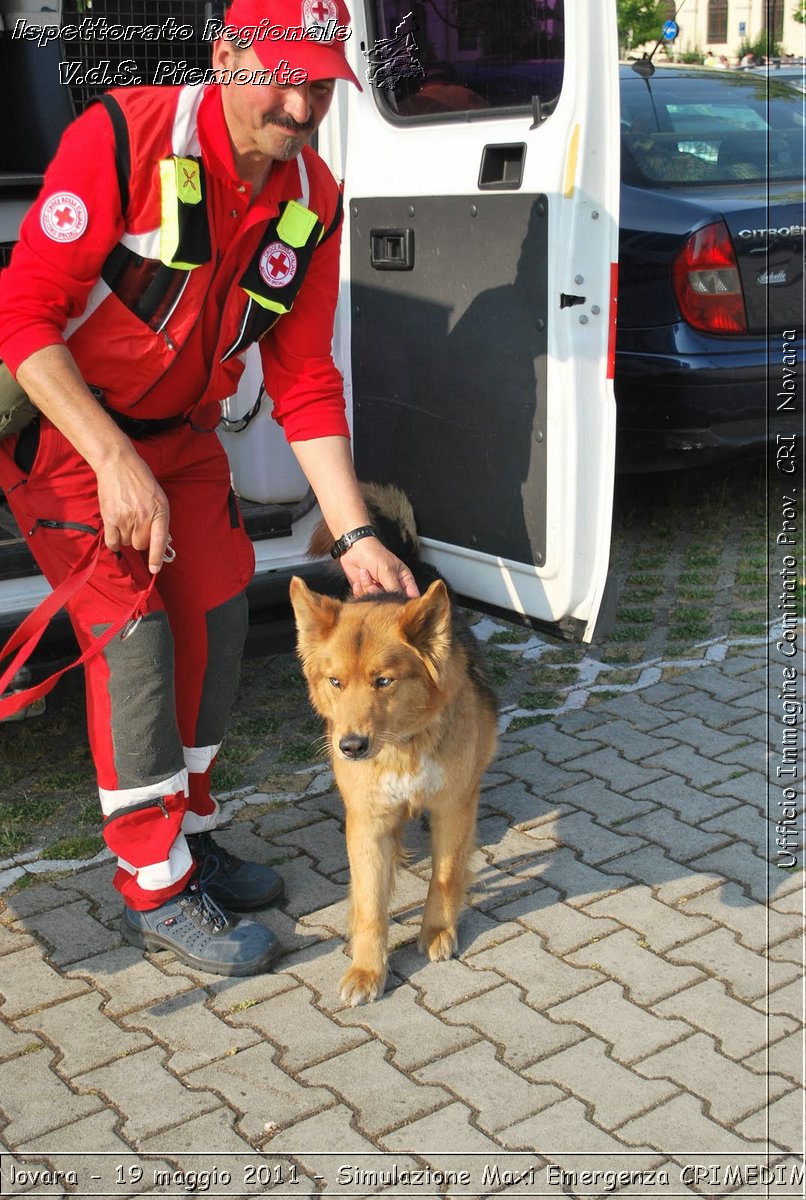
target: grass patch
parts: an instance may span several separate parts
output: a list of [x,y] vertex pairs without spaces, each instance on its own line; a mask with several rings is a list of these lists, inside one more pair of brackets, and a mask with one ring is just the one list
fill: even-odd
[[488,640],[488,645],[511,644],[519,644],[527,641],[530,636],[530,632],[522,628],[518,629],[508,629],[510,628],[494,632]]
[[653,587],[643,585],[632,586],[625,590],[625,595],[628,595],[631,602],[640,603],[644,603],[656,600],[663,594],[664,589],[662,584],[658,584]]
[[709,585],[716,586],[718,576],[718,572],[714,571],[699,570],[697,571],[682,571],[678,578],[679,585],[686,587],[706,586]]
[[624,606],[619,612],[619,620],[626,623],[641,624],[647,623],[653,621],[655,614],[653,608],[646,606]]
[[710,610],[687,605],[682,612],[675,612],[670,629],[670,640],[678,639],[697,639],[707,637],[711,630],[712,618]]
[[684,555],[684,561],[688,567],[705,567],[718,568],[721,553],[710,545],[693,543],[686,548]]
[[89,763],[83,770],[71,770],[58,767],[45,772],[41,772],[31,784],[31,794],[72,793],[85,788],[87,784],[87,773],[89,769]]
[[551,664],[574,663],[579,662],[586,652],[586,648],[551,648],[542,655],[540,660],[541,664]]
[[230,765],[225,762],[216,762],[212,769],[210,779],[213,792],[224,791],[230,791],[238,787],[244,781],[244,773],[238,767]]
[[259,714],[257,715],[239,717],[233,721],[231,729],[231,736],[253,738],[261,738],[276,732],[280,725],[280,719],[275,714]]
[[641,672],[637,670],[613,670],[608,673],[608,683],[613,684],[626,684],[637,683],[640,677]]
[[600,660],[605,664],[614,663],[622,664],[632,662],[641,662],[646,656],[643,644],[636,646],[632,646],[620,645],[604,649],[600,656]]
[[220,753],[218,761],[220,764],[233,767],[247,763],[253,759],[260,750],[260,747],[230,736],[224,745]]
[[764,617],[760,615],[750,614],[734,614],[730,620],[730,633],[745,636],[762,636],[765,632],[766,625]]
[[30,826],[18,820],[9,821],[4,819],[0,828],[0,856],[4,858],[10,857],[22,851],[28,843],[30,836]]
[[52,819],[62,808],[64,796],[54,796],[48,793],[38,795],[33,791],[29,793],[23,793],[21,798],[16,797],[5,803],[1,811],[4,818],[9,817],[12,822],[16,820],[24,821],[35,825]]
[[523,694],[520,699],[519,705],[524,708],[536,709],[541,708],[553,708],[558,706],[560,702],[560,698],[554,692],[548,691],[530,691]]
[[304,742],[292,742],[285,745],[278,754],[278,761],[285,763],[305,763],[313,761],[317,759],[318,753],[316,745],[309,741]]
[[561,687],[573,684],[577,678],[577,669],[564,667],[548,668],[536,669],[530,676],[530,683],[537,686],[541,685]]
[[634,572],[643,572],[664,570],[668,563],[668,555],[654,551],[640,551],[633,557],[632,566]]
[[52,845],[44,852],[44,856],[50,859],[76,860],[93,858],[104,846],[103,838],[99,835],[75,835],[77,836],[64,837]]
[[678,591],[678,595],[680,599],[688,601],[704,601],[714,598],[714,587],[682,586]]
[[622,625],[618,624],[611,633],[608,640],[613,643],[618,644],[632,642],[639,642],[643,644],[648,634],[648,630],[642,626],[630,625]]
[[554,718],[549,714],[538,714],[533,716],[525,716],[515,717],[511,722],[507,728],[507,733],[513,732],[530,727],[549,722]]

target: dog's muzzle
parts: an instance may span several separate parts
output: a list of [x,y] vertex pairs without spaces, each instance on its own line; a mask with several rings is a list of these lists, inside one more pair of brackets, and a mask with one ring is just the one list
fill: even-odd
[[353,733],[342,736],[338,743],[340,752],[348,759],[356,760],[361,759],[367,756],[369,748],[369,737]]

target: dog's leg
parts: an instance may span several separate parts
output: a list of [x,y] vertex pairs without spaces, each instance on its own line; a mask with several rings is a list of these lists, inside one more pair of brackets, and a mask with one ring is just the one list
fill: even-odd
[[340,991],[342,1000],[353,1006],[372,1001],[383,992],[387,971],[388,947],[388,910],[396,861],[397,843],[396,831],[380,824],[377,816],[371,816],[360,810],[348,809],[346,816],[346,838],[351,877],[350,892],[350,927],[353,964],[341,980]]
[[457,946],[456,923],[470,878],[468,862],[474,847],[478,790],[474,789],[457,803],[432,809],[430,813],[432,860],[432,874],[425,906],[418,946],[433,961],[449,959],[455,952]]

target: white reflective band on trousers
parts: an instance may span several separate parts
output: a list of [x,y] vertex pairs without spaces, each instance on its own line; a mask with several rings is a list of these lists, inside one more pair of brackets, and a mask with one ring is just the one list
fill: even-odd
[[136,876],[138,885],[146,891],[159,891],[183,879],[193,865],[193,858],[184,835],[180,833],[170,849],[168,859],[162,862],[137,868],[118,857],[118,863],[121,868]]
[[[183,754],[188,772],[194,774],[203,774],[208,771],[220,748],[221,743],[203,747],[189,747],[183,746]],[[184,833],[194,834],[209,831],[216,827],[220,811],[220,806],[214,798],[210,797],[214,809],[206,814],[200,814],[189,808],[184,815],[181,828]]]
[[180,792],[188,793],[188,769],[183,769],[168,779],[151,784],[132,788],[115,790],[99,788],[99,795],[103,816],[108,817],[126,808],[165,796],[170,796]]
[[213,745],[201,747],[182,747],[186,767],[189,772],[201,774],[207,771],[220,749],[221,743]]

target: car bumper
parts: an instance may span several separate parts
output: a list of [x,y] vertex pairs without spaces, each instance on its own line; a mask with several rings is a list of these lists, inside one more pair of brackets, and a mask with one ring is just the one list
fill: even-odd
[[797,398],[803,394],[804,341],[797,342],[795,376],[785,375],[780,348],[776,364],[773,345],[761,340],[749,349],[717,353],[710,349],[700,354],[660,353],[617,350],[615,380],[618,425],[617,468],[622,473],[670,469],[703,464],[724,456],[758,450],[779,435],[798,432]]

